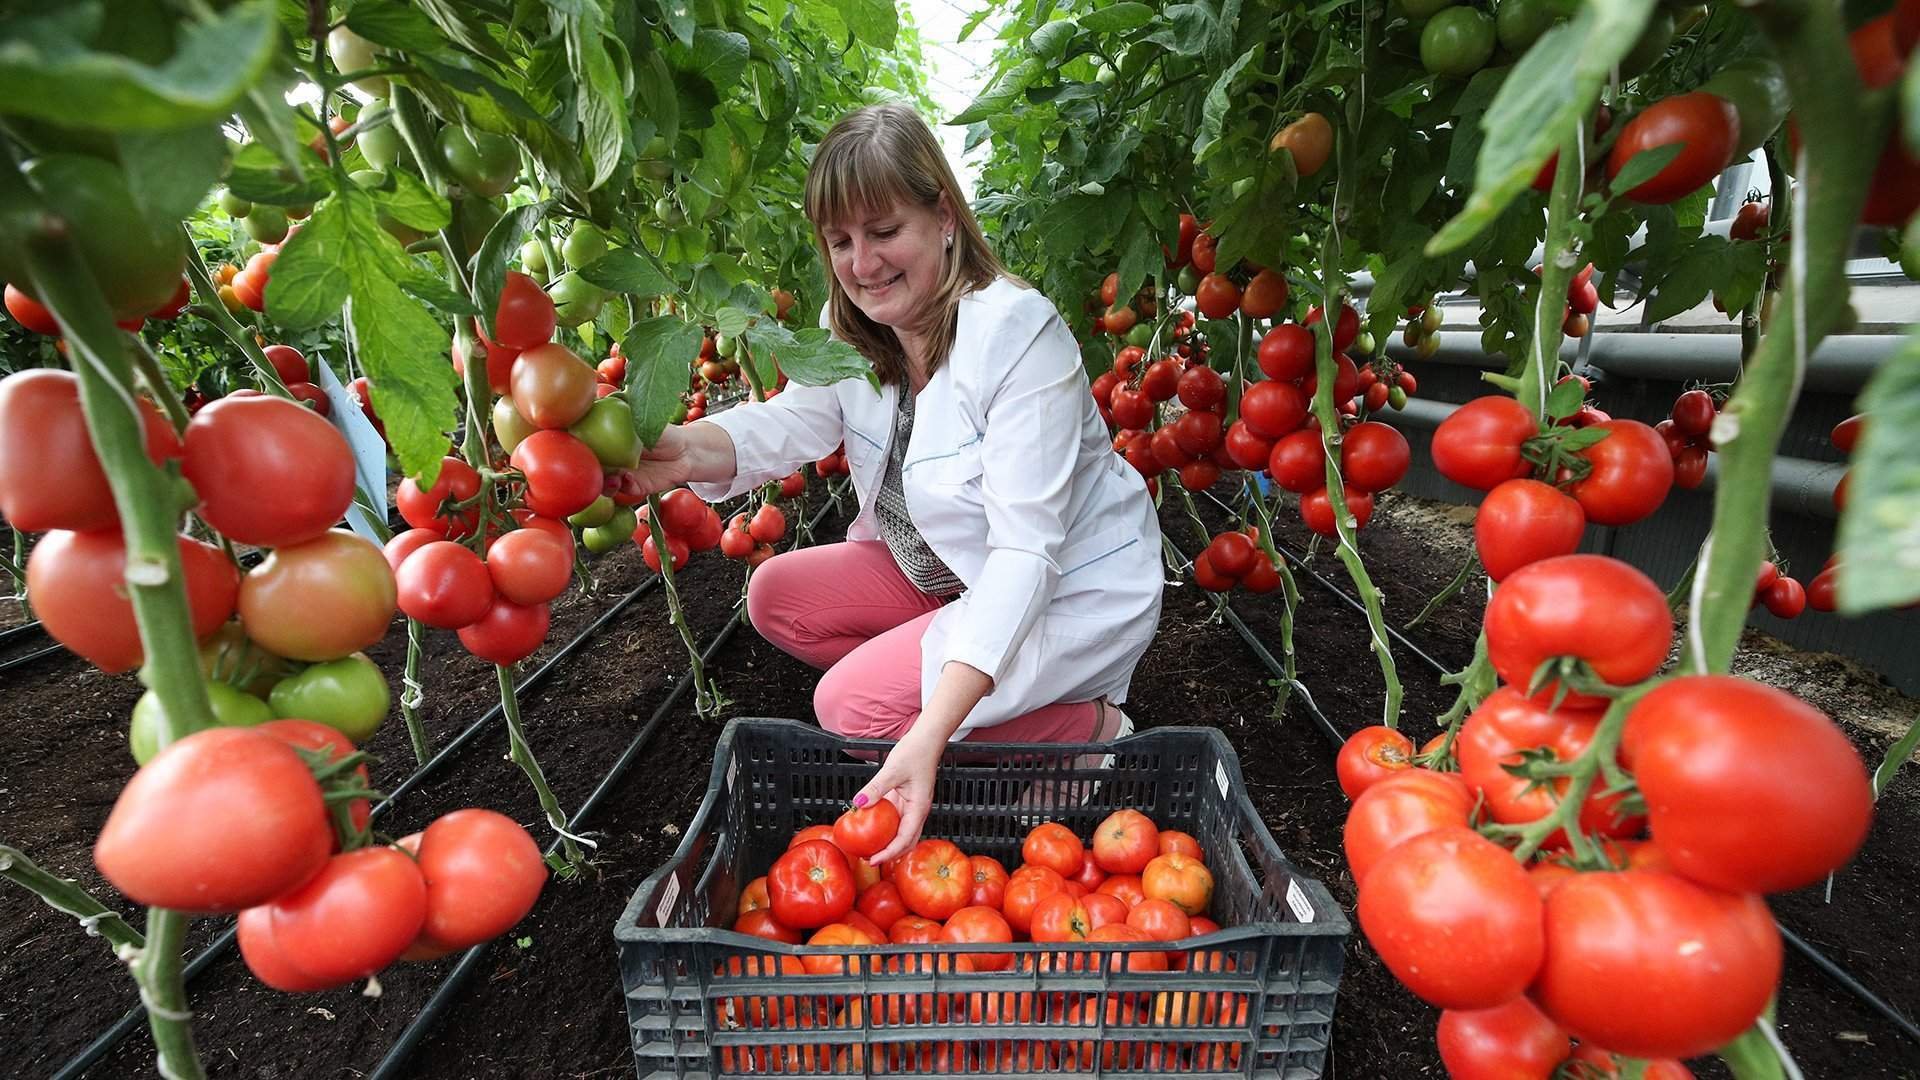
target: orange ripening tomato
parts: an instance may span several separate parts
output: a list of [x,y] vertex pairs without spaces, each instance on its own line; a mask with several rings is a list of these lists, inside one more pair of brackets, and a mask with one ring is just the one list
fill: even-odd
[[1142,875],[1142,888],[1148,900],[1166,900],[1190,916],[1204,913],[1209,905],[1214,885],[1212,874],[1201,861],[1176,852],[1158,856],[1150,862]]
[[1180,854],[1204,864],[1206,860],[1204,852],[1198,841],[1188,833],[1176,830],[1160,830],[1158,834],[1158,854]]

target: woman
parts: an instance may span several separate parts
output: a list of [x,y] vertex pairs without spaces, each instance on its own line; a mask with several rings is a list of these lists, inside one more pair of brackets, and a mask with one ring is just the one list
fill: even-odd
[[684,481],[709,502],[737,495],[844,446],[860,508],[844,542],[787,552],[764,563],[751,577],[747,609],[756,630],[791,654],[825,671],[814,698],[821,725],[845,736],[897,740],[882,767],[854,804],[891,796],[903,813],[899,835],[874,861],[903,855],[916,841],[931,803],[936,767],[949,740],[1064,742],[1112,739],[1132,730],[1118,707],[1157,623],[1161,596],[1160,539],[1154,509],[1140,479],[1111,449],[1072,335],[1049,300],[1008,275],[987,244],[929,127],[906,106],[882,104],[848,114],[821,141],[809,172],[804,206],[831,272],[824,323],[872,362],[882,389],[855,378],[824,387],[789,386],[776,398],[667,431],[647,455],[642,477],[655,491]]

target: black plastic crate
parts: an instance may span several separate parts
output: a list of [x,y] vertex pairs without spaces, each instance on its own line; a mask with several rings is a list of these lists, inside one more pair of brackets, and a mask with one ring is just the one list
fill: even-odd
[[[870,760],[890,744],[843,739],[794,720],[739,719],[728,723],[717,746],[708,793],[672,859],[640,885],[614,928],[639,1077],[711,1078],[768,1075],[851,1076],[1139,1076],[1313,1078],[1322,1076],[1349,922],[1325,888],[1289,863],[1247,800],[1236,754],[1218,730],[1162,727],[1111,744],[962,744],[948,753],[924,833],[1017,867],[1025,834],[1040,821],[1058,820],[1086,838],[1115,809],[1132,808],[1198,839],[1216,881],[1210,914],[1224,929],[1192,940],[1187,971],[1125,971],[1124,954],[1165,947],[1121,944],[903,945],[863,948],[790,946],[731,932],[740,888],[767,870],[798,828],[833,821],[876,770]],[[977,973],[952,970],[953,952],[1015,954],[1010,970]],[[794,971],[801,956],[844,956],[845,973],[817,975]],[[1020,805],[1035,780],[1051,782],[1051,807]],[[1090,751],[1114,753],[1106,768],[1081,768],[1075,758]]]

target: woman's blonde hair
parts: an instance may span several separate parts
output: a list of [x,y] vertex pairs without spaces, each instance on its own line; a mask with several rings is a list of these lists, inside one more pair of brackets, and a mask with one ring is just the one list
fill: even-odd
[[885,213],[894,207],[912,204],[934,209],[944,194],[957,222],[939,285],[915,328],[928,341],[928,375],[937,370],[950,352],[956,334],[958,302],[967,294],[1009,274],[986,240],[935,137],[924,120],[907,105],[892,103],[859,108],[838,121],[817,146],[806,180],[804,208],[825,266],[829,297],[828,322],[833,333],[870,359],[881,382],[905,385],[907,369],[905,349],[893,329],[869,319],[849,297],[832,271],[832,259],[822,232],[826,226],[866,213]]

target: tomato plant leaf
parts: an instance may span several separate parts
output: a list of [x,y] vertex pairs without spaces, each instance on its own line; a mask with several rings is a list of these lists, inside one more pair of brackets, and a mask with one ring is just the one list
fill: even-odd
[[1735,315],[1746,308],[1758,295],[1764,284],[1769,262],[1765,244],[1744,242],[1729,244],[1729,261],[1722,281],[1717,288],[1717,294],[1729,315]]
[[420,179],[404,169],[393,169],[386,174],[392,184],[392,190],[372,189],[368,191],[382,213],[405,225],[424,232],[437,232],[451,222],[451,208],[446,199],[430,191]]
[[[490,337],[494,332],[493,321],[498,299],[505,283],[508,263],[539,222],[545,218],[552,205],[550,201],[542,201],[508,211],[492,227],[473,260],[472,285],[475,303],[481,308],[483,327]],[[595,268],[614,256],[610,254],[595,262]]]
[[837,7],[847,27],[856,39],[876,49],[889,50],[894,48],[898,32],[898,14],[893,0],[837,0]]
[[1119,33],[1144,27],[1153,21],[1154,9],[1145,4],[1126,0],[1087,12],[1078,17],[1079,26],[1096,33]]
[[0,32],[0,101],[5,112],[97,131],[167,131],[224,121],[275,60],[280,40],[272,2],[255,0],[183,25],[175,53],[159,66],[150,66],[122,53],[88,47],[86,41],[100,28],[102,5],[89,5],[77,11],[9,18]]
[[1909,723],[1907,730],[1887,749],[1882,761],[1873,774],[1872,786],[1876,799],[1882,794],[1893,779],[1901,765],[1909,759],[1920,745],[1920,719]]
[[298,170],[286,167],[264,143],[256,142],[243,146],[235,153],[227,179],[227,188],[237,196],[253,202],[285,207],[311,204],[327,196],[332,191],[326,172],[317,162]]
[[947,125],[967,125],[1001,114],[1037,78],[1047,69],[1046,63],[1038,59],[1028,58],[1004,72],[961,113],[947,121]]
[[1649,321],[1662,321],[1686,311],[1703,301],[1725,273],[1728,258],[1727,241],[1719,236],[1703,236],[1697,238],[1688,246],[1661,280],[1647,309],[1646,316]]
[[714,315],[714,327],[718,333],[730,336],[738,336],[747,330],[754,314],[741,308],[729,305],[721,308]]
[[829,331],[823,328],[808,328],[795,331],[763,321],[747,330],[743,336],[751,345],[755,355],[777,358],[780,370],[793,382],[809,386],[824,386],[849,378],[864,378],[878,394],[880,385],[870,363],[850,345],[832,338]]
[[657,7],[672,35],[684,45],[691,45],[697,24],[692,8],[685,0],[657,0]]
[[513,63],[512,57],[494,40],[485,23],[478,18],[479,8],[462,0],[415,0],[422,11],[450,38],[465,48],[480,56],[504,65]]
[[1479,124],[1485,133],[1467,205],[1430,240],[1427,253],[1434,256],[1460,247],[1486,227],[1526,187],[1565,135],[1586,118],[1610,72],[1636,41],[1653,7],[1653,0],[1596,0],[1581,6],[1571,21],[1547,30],[1512,68]]
[[300,330],[318,326],[336,317],[347,300],[352,283],[345,262],[349,236],[348,213],[343,199],[335,197],[320,203],[307,223],[285,243],[272,267],[266,291],[267,310],[276,324],[286,330]]
[[449,42],[427,15],[405,4],[386,0],[356,0],[346,15],[345,24],[356,33],[374,43],[412,55],[450,53]]
[[476,317],[481,314],[479,308],[467,297],[454,290],[441,278],[421,269],[416,272],[400,279],[398,283],[406,292],[442,312],[453,316]]
[[658,129],[658,136],[670,147],[677,138],[679,126],[679,97],[664,57],[658,52],[652,52],[634,65],[633,73],[638,102],[642,111],[653,119]]
[[644,444],[652,446],[671,422],[687,384],[689,362],[700,351],[702,334],[699,327],[677,316],[667,315],[640,320],[628,328],[622,339],[622,353],[628,358],[628,372],[625,385],[636,431]]
[[1170,4],[1161,14],[1164,26],[1145,37],[1146,42],[1160,45],[1182,58],[1201,55],[1213,34],[1216,21],[1214,14],[1207,6],[1194,3]]
[[1647,148],[1633,156],[1608,183],[1608,190],[1618,196],[1637,187],[1655,176],[1674,160],[1685,147],[1681,142]]
[[1028,50],[1036,59],[1051,59],[1061,56],[1078,29],[1078,25],[1072,20],[1062,20],[1045,23],[1030,34],[1026,42]]
[[643,298],[667,295],[677,290],[677,285],[643,255],[631,250],[614,250],[579,271],[581,277],[598,287]]
[[691,46],[670,45],[664,52],[673,66],[685,72],[705,78],[717,91],[724,91],[737,83],[749,58],[751,47],[743,34],[702,27],[697,31]]
[[[575,104],[580,130],[580,143],[592,165],[585,188],[590,191],[600,187],[612,176],[621,159],[627,127],[626,98],[621,78],[609,49],[612,39],[602,31],[600,9],[591,4],[581,6],[581,14],[567,20],[568,47],[566,53],[576,90]],[[740,38],[741,52],[745,52],[745,38]]]
[[1574,415],[1582,406],[1586,392],[1584,387],[1578,380],[1569,379],[1554,386],[1549,393],[1546,403],[1546,411],[1548,416],[1554,419],[1562,419]]
[[1192,145],[1193,154],[1196,162],[1204,160],[1208,151],[1220,141],[1224,119],[1230,105],[1230,93],[1234,82],[1247,65],[1262,51],[1264,45],[1255,45],[1244,52],[1216,78],[1203,103],[1201,120]]
[[1118,295],[1123,303],[1135,295],[1154,269],[1161,265],[1163,260],[1153,230],[1147,226],[1135,215],[1122,232],[1127,237],[1118,269]]
[[133,197],[149,220],[178,220],[193,212],[217,178],[226,162],[229,144],[218,126],[210,124],[164,132],[127,132],[116,139],[120,157]]
[[1920,421],[1920,331],[1915,331],[1875,372],[1860,396],[1858,408],[1871,416],[1852,455],[1849,474],[1847,504],[1839,523],[1838,610],[1850,614],[1901,606],[1920,599],[1920,443],[1910,435]]

